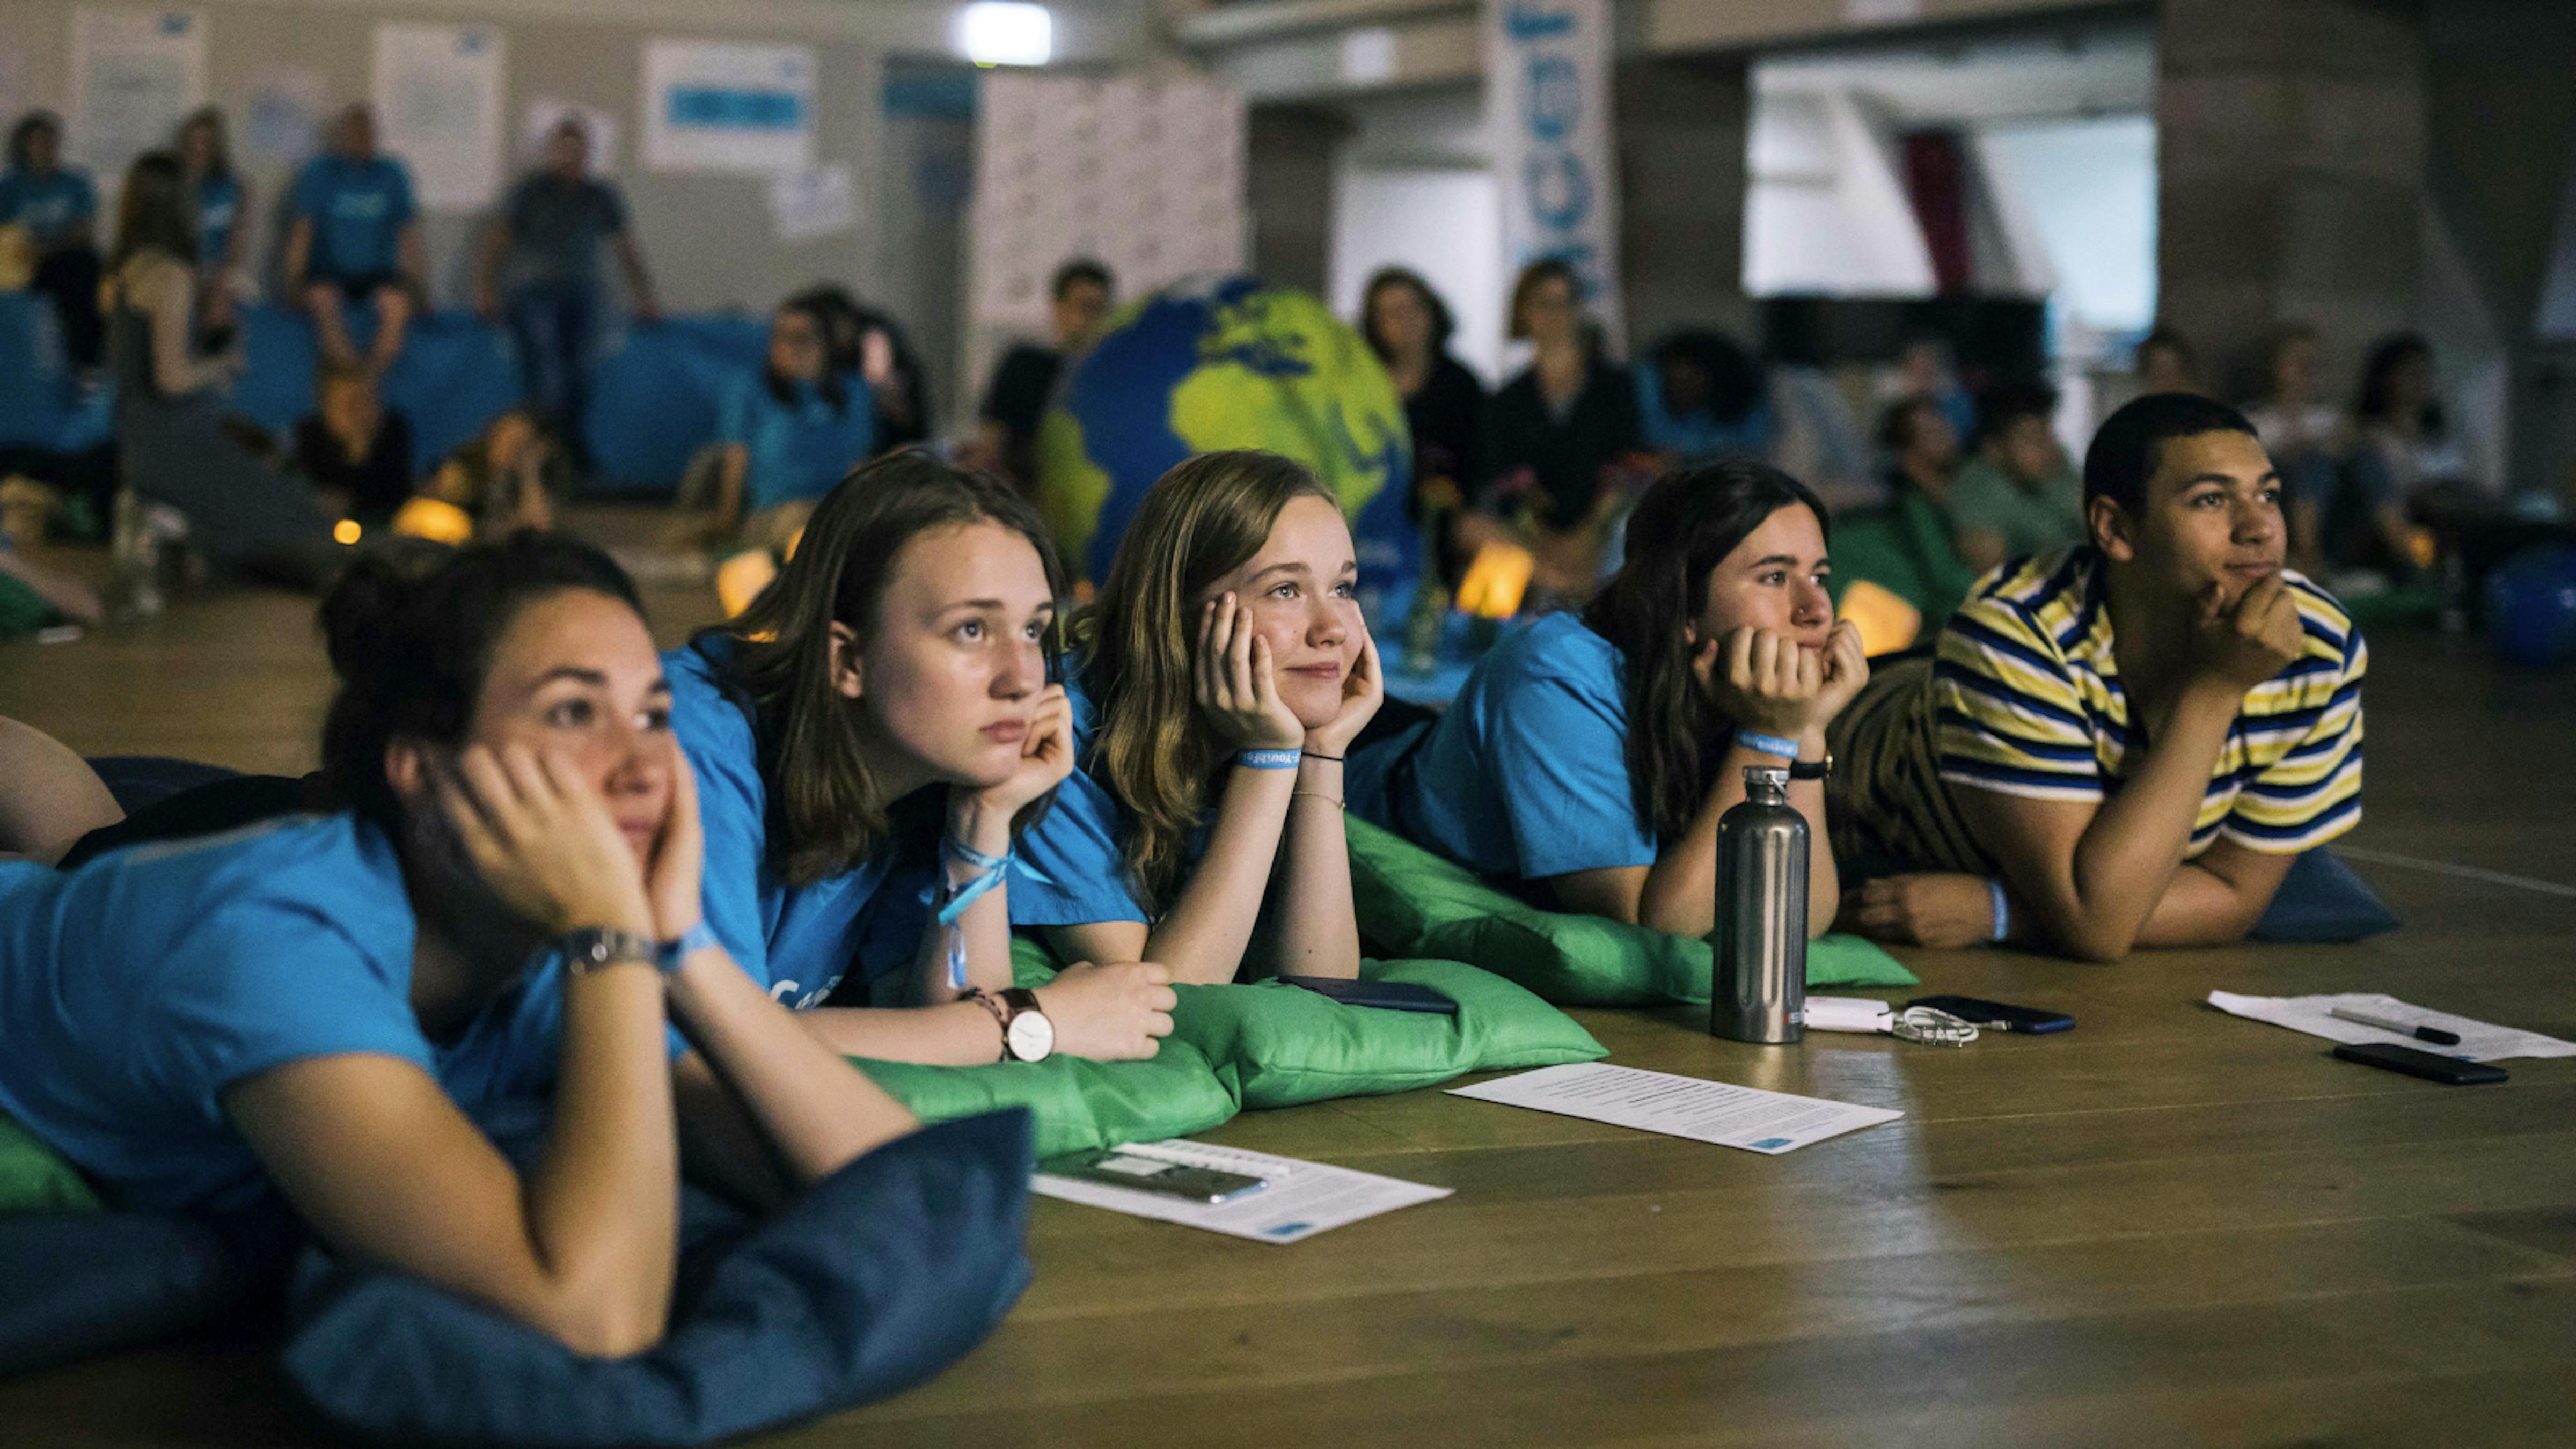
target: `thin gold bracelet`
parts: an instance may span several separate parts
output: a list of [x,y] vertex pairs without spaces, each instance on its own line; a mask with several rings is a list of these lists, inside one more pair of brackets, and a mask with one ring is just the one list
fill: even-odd
[[1300,796],[1323,799],[1335,804],[1337,808],[1347,811],[1347,805],[1345,800],[1320,791],[1292,790],[1292,798]]

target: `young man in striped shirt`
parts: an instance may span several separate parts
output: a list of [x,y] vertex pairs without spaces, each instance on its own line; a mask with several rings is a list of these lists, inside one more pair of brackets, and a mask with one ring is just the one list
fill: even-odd
[[2102,424],[2084,461],[2088,544],[2009,562],[1983,580],[1938,639],[1935,658],[1885,668],[1834,724],[1829,742],[1839,763],[1827,800],[1836,853],[1847,874],[1878,875],[1845,896],[1845,924],[1887,941],[1947,946],[1994,938],[2091,960],[2115,961],[2137,946],[2221,944],[2241,939],[2262,915],[2296,855],[2348,830],[2360,817],[2364,642],[2334,598],[2283,566],[2286,541],[2279,476],[2248,421],[2232,408],[2190,394],[2156,394],[2133,401]]

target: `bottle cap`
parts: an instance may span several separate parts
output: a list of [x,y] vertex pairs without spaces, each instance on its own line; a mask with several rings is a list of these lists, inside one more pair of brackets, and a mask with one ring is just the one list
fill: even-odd
[[1749,791],[1758,785],[1785,791],[1791,779],[1789,768],[1783,766],[1761,765],[1749,765],[1744,767],[1744,777]]

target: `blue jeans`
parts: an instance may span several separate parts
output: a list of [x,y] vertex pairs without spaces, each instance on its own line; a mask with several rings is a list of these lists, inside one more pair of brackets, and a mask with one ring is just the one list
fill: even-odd
[[587,280],[543,280],[524,283],[508,294],[507,319],[525,371],[528,403],[548,429],[578,452],[580,425],[586,408],[589,374],[594,363],[604,306],[600,284]]

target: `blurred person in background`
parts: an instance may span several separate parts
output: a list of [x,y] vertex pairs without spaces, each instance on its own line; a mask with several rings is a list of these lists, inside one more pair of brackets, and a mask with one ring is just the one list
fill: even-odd
[[11,128],[7,148],[7,169],[0,173],[0,225],[15,225],[23,231],[35,254],[30,288],[49,297],[61,327],[65,358],[75,370],[94,374],[104,356],[104,334],[98,298],[102,272],[95,237],[97,195],[87,173],[61,164],[62,124],[52,112],[30,111]]
[[576,447],[608,301],[599,263],[603,249],[616,255],[636,318],[649,323],[660,315],[650,275],[635,243],[624,200],[615,185],[590,175],[591,139],[582,120],[568,115],[548,132],[543,166],[513,188],[485,237],[477,278],[477,310],[488,320],[506,319],[526,371],[528,404],[556,437]]
[[2082,480],[2051,427],[2059,396],[2053,389],[2036,386],[2008,389],[1986,402],[1976,455],[1959,469],[1949,503],[1959,554],[1974,573],[1982,574],[2007,560],[2082,541],[2086,529]]
[[1954,439],[1971,436],[1977,431],[1977,411],[1974,396],[1959,378],[1950,344],[1937,334],[1916,334],[1904,343],[1893,366],[1881,373],[1875,390],[1877,402],[1888,407],[1916,398],[1928,398],[1949,423]]
[[297,422],[293,450],[298,468],[320,494],[326,511],[354,519],[366,530],[387,524],[412,493],[412,434],[407,417],[384,404],[371,379],[360,369],[325,363],[318,374],[316,410]]
[[2267,348],[2264,372],[2265,396],[2244,410],[2281,473],[2289,498],[2291,565],[2312,574],[2324,564],[2320,535],[2326,508],[2334,502],[2341,483],[2343,460],[2353,441],[2350,419],[2319,396],[2319,339],[2314,327],[2295,322],[2280,329]]
[[1633,370],[1643,445],[1670,467],[1695,467],[1730,457],[1769,458],[1777,430],[1766,374],[1759,360],[1729,336],[1711,329],[1686,328],[1665,336]]
[[[1483,385],[1449,350],[1455,321],[1445,301],[1415,271],[1390,267],[1371,276],[1363,293],[1361,330],[1403,399],[1413,446],[1413,489],[1408,511],[1418,525],[1434,514],[1455,514],[1464,504],[1469,486],[1481,479],[1482,423],[1489,396]],[[1440,539],[1442,577],[1454,584],[1460,562],[1444,528]]]
[[1025,341],[1010,348],[991,372],[979,406],[977,429],[964,454],[969,465],[999,474],[1027,491],[1035,488],[1034,444],[1042,417],[1063,365],[1089,342],[1105,319],[1115,299],[1114,277],[1101,262],[1079,257],[1061,264],[1051,280],[1049,315],[1051,347]]
[[2169,327],[2159,326],[2140,342],[2134,357],[2139,396],[2166,393],[2205,394],[2197,351],[2181,333]]
[[202,324],[214,332],[236,324],[236,302],[252,294],[252,285],[246,262],[253,191],[231,162],[226,122],[220,107],[206,106],[190,114],[179,127],[173,140],[191,186],[199,226],[198,263],[204,295],[201,304]]
[[[329,149],[308,163],[294,185],[284,267],[287,288],[311,313],[324,360],[382,378],[399,355],[426,272],[425,252],[410,179],[402,163],[377,153],[374,114],[365,104],[352,104],[332,122]],[[344,311],[348,307],[373,307],[377,331],[365,358],[356,352]]]
[[2318,533],[2324,561],[2340,568],[2382,571],[2399,583],[2411,578],[2422,564],[2412,537],[2418,513],[2475,511],[2485,500],[2485,487],[2470,442],[2441,397],[2432,350],[2423,337],[2407,332],[2383,338],[2367,355],[2356,405],[2356,441],[2339,490],[2322,511]]
[[743,548],[783,551],[799,533],[817,501],[832,491],[849,470],[873,455],[877,422],[869,385],[859,375],[834,368],[829,339],[833,322],[810,291],[780,306],[773,316],[764,370],[737,378],[720,400],[718,439],[693,459],[680,486],[681,536],[707,544],[738,536]]
[[1533,581],[1545,592],[1587,596],[1600,578],[1610,526],[1625,496],[1616,472],[1640,446],[1637,400],[1631,375],[1604,355],[1597,325],[1584,312],[1580,278],[1568,261],[1550,256],[1525,266],[1512,288],[1508,336],[1533,344],[1531,365],[1495,393],[1487,409],[1482,462],[1487,478],[1481,503],[1496,519],[1462,519],[1462,539],[1472,553],[1476,544],[1508,537],[1529,547],[1537,559]]
[[[1832,589],[1838,604],[1854,583],[1865,580],[1887,590],[1919,611],[1916,636],[1936,631],[1972,590],[1979,573],[1961,552],[1951,506],[1961,447],[1946,410],[1929,395],[1899,399],[1882,414],[1877,438],[1886,459],[1887,502],[1840,517],[1834,529]],[[1872,652],[1899,644],[1872,639]]]

